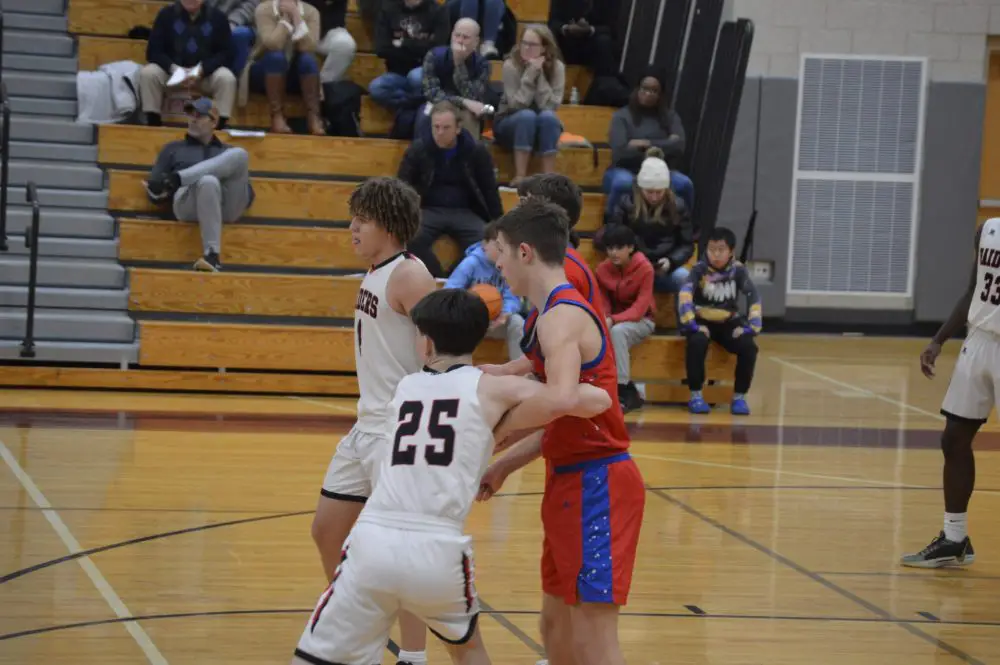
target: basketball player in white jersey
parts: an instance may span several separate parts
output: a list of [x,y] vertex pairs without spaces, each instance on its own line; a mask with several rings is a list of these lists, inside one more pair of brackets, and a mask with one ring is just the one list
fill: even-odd
[[[409,317],[410,310],[422,297],[436,289],[436,284],[423,263],[407,254],[404,249],[420,225],[419,194],[397,178],[380,177],[369,179],[357,187],[349,199],[351,240],[355,253],[371,266],[360,287],[355,307],[354,342],[356,369],[360,393],[356,424],[339,444],[327,470],[312,527],[312,535],[319,549],[327,581],[332,580],[340,560],[343,543],[369,496],[377,479],[378,461],[390,450],[386,420],[398,381],[421,367],[415,346],[417,331]],[[401,639],[399,661],[418,665],[425,663],[426,630],[420,622],[405,614],[400,617]]]
[[582,385],[561,403],[537,398],[543,385],[523,377],[487,375],[472,365],[472,354],[490,327],[487,307],[479,297],[463,289],[442,289],[427,296],[413,308],[411,316],[420,332],[419,345],[425,364],[423,371],[406,377],[399,384],[391,405],[390,423],[394,431],[390,454],[382,458],[379,479],[343,549],[340,567],[307,623],[292,661],[296,665],[369,665],[379,663],[396,613],[407,609],[422,620],[446,644],[454,662],[464,665],[485,665],[490,662],[477,628],[478,610],[471,540],[462,530],[497,442],[516,429],[539,427],[564,414],[590,418],[612,407],[609,393],[592,385]]
[[977,232],[975,244],[976,258],[968,288],[949,317],[920,356],[923,374],[934,377],[934,364],[944,344],[967,322],[968,328],[941,410],[946,420],[941,442],[944,455],[943,485],[945,506],[944,527],[939,536],[920,552],[901,557],[901,565],[926,568],[967,565],[973,563],[975,555],[967,528],[967,512],[975,481],[975,465],[972,447],[974,438],[996,404],[1000,408],[1000,217],[986,220]]

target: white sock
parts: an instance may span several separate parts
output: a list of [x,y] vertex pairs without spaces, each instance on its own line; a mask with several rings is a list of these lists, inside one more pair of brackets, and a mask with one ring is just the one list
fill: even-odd
[[944,512],[944,530],[946,539],[952,542],[959,543],[964,541],[967,536],[967,513],[952,513]]
[[427,661],[426,652],[422,651],[417,652],[411,651],[405,651],[401,649],[398,655],[398,660],[403,662],[410,663],[413,665],[426,665]]

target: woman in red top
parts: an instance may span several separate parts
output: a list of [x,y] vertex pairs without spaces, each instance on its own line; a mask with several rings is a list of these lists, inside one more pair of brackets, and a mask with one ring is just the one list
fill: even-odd
[[636,251],[636,234],[628,227],[620,225],[606,227],[603,240],[608,257],[597,268],[596,276],[599,284],[616,363],[619,401],[625,413],[640,408],[644,402],[630,376],[630,348],[651,335],[655,328],[653,318],[655,307],[653,291],[655,270],[645,255]]

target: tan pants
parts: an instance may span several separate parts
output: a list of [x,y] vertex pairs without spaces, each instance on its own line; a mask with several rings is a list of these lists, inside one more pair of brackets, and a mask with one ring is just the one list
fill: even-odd
[[[237,80],[233,73],[227,68],[220,67],[213,72],[211,76],[201,79],[200,86],[202,93],[210,96],[218,109],[221,117],[230,118],[237,91]],[[139,75],[140,96],[142,105],[142,110],[146,113],[162,114],[164,92],[170,75],[157,65],[150,63],[142,68]]]

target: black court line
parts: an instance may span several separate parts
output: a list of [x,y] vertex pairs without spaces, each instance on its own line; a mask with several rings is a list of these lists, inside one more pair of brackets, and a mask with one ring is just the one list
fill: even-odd
[[[540,656],[544,657],[545,653],[543,646],[537,642],[517,626],[504,616],[508,612],[501,612],[496,610],[480,598],[479,603],[482,608],[484,613],[486,613],[516,637],[526,646],[534,651]],[[536,610],[535,614],[540,614]]]
[[863,571],[815,571],[817,575],[828,576],[857,577],[869,576],[880,577],[915,578],[927,580],[953,579],[1000,580],[1000,576],[990,575],[981,575],[970,572],[965,568],[955,566],[929,569],[925,572]]
[[[687,612],[621,612],[621,617],[706,620],[796,621],[800,622],[897,624],[901,626],[927,624],[951,626],[1000,627],[1000,622],[977,621],[913,620],[895,618],[863,617],[842,617],[726,614],[698,614]],[[300,609],[226,610],[143,615],[63,624],[19,631],[0,635],[0,641],[73,629],[130,622],[211,617],[235,617],[298,614],[308,615],[315,609]],[[484,609],[488,606],[479,599],[483,609],[481,613],[492,617],[516,636],[528,647],[544,656],[542,647],[503,615],[540,616],[539,610],[504,610]],[[399,646],[390,639],[386,647],[398,657]]]
[[933,622],[940,622],[940,619],[936,616],[929,612],[920,611],[922,612],[917,612],[917,614]]
[[909,633],[972,665],[985,665],[985,663],[956,647],[927,633],[914,625],[900,622],[887,611],[771,549],[738,531],[723,524],[684,502],[660,490],[651,490],[653,494],[693,516],[786,566],[872,613],[886,621],[894,622]]
[[684,607],[689,610],[692,614],[702,616],[706,615],[706,613],[703,609],[696,605],[685,605]]
[[179,535],[242,524],[302,515],[313,514],[313,510],[288,513],[275,514],[208,524],[177,530],[144,536],[120,542],[85,550],[40,563],[0,576],[0,585],[33,572],[66,562],[123,547]]

